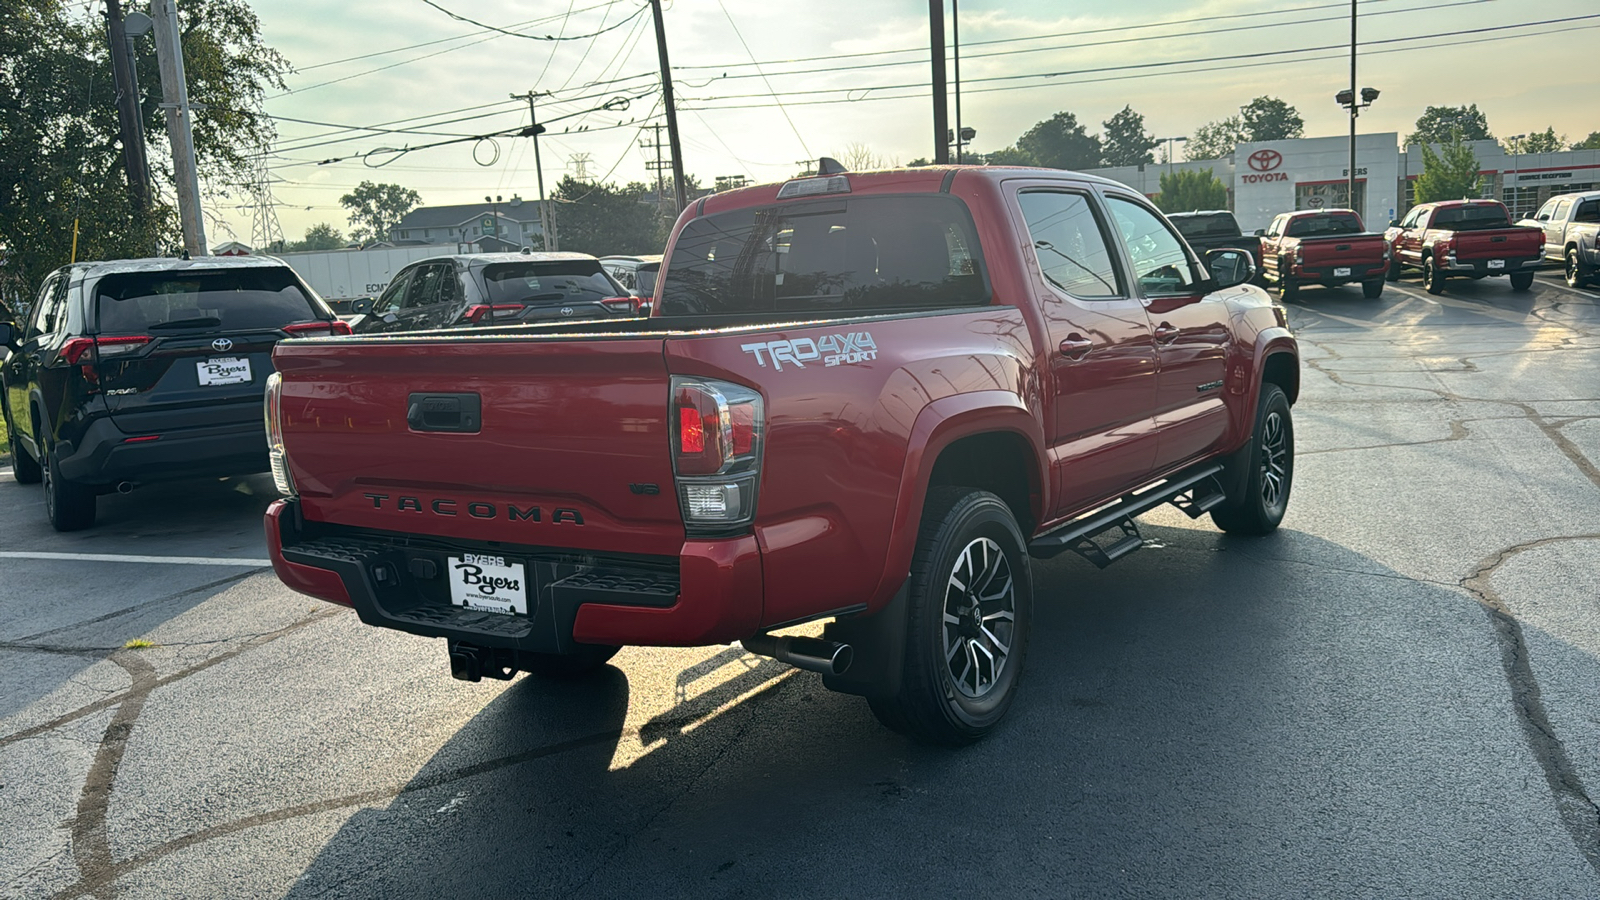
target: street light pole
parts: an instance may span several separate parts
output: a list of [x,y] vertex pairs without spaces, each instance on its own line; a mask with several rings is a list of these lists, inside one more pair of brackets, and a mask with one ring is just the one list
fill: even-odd
[[1349,163],[1347,186],[1347,200],[1350,209],[1356,210],[1359,216],[1365,211],[1357,210],[1355,199],[1356,169],[1356,132],[1358,108],[1354,99],[1357,93],[1357,0],[1351,0],[1350,86],[1351,100],[1350,108]]
[[1513,189],[1512,218],[1516,220],[1520,207],[1519,160],[1520,144],[1522,140],[1526,138],[1528,134],[1524,133],[1508,137],[1513,153]]
[[934,150],[933,163],[937,165],[947,164],[950,160],[949,151],[947,95],[944,59],[945,44],[943,14],[943,0],[929,0],[931,73],[932,79]]
[[957,135],[955,162],[959,164],[963,162],[963,143],[960,138],[962,127],[961,102],[960,52],[959,41],[958,0],[951,0],[951,20],[953,45],[955,130]]
[[498,202],[503,198],[499,195],[491,196],[486,195],[485,201],[491,204],[492,210],[492,220],[494,224],[494,236],[503,241],[498,212]]

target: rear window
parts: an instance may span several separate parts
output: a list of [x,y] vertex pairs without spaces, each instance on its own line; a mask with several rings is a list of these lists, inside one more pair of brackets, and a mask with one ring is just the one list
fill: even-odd
[[1486,204],[1439,208],[1435,210],[1430,227],[1463,231],[1509,227],[1508,214],[1504,208],[1495,204]]
[[736,210],[691,221],[678,236],[662,289],[662,315],[694,315],[762,312],[851,312],[987,305],[990,298],[971,217],[962,201],[943,195],[841,197],[756,209]]
[[221,331],[271,329],[320,317],[318,311],[289,269],[264,267],[232,270],[132,273],[108,275],[99,282],[97,303],[98,329],[101,334],[142,334],[154,331]]
[[1330,235],[1360,234],[1364,231],[1361,221],[1355,215],[1347,213],[1341,214],[1336,213],[1324,215],[1296,218],[1291,220],[1287,228],[1286,235],[1292,237],[1312,237]]
[[1185,238],[1196,238],[1218,236],[1240,236],[1240,231],[1232,214],[1222,213],[1220,214],[1173,217],[1169,220]]
[[482,272],[488,303],[495,304],[589,301],[626,296],[626,292],[605,273],[598,260],[563,260],[502,263],[487,266]]

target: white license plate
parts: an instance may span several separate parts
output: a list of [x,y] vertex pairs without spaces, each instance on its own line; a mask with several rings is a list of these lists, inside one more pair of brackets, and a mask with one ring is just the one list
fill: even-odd
[[523,563],[509,562],[503,557],[463,553],[463,557],[447,557],[452,604],[480,611],[511,615],[527,615],[527,594]]
[[1333,271],[1334,277],[1348,277],[1351,273],[1351,267],[1336,267]]
[[1492,269],[1505,269],[1505,260],[1496,259],[1498,260],[1489,260],[1487,264],[1487,268]]
[[199,384],[203,386],[248,383],[253,381],[249,358],[226,358],[213,358],[197,363]]

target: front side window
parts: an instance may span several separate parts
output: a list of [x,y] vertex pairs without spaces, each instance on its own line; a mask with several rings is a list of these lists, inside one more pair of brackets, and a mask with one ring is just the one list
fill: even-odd
[[947,195],[899,195],[891,196],[837,196],[754,209],[732,210],[690,221],[677,238],[662,288],[663,315],[811,312],[858,312],[988,305],[990,296],[972,220],[963,202]]
[[1134,276],[1142,293],[1148,295],[1193,293],[1201,282],[1180,239],[1155,214],[1141,205],[1119,197],[1109,195],[1108,202],[1120,236],[1133,266]]
[[1018,199],[1043,277],[1055,287],[1072,296],[1084,299],[1108,299],[1126,295],[1105,240],[1104,231],[1087,196],[1076,192],[1042,191],[1026,191]]

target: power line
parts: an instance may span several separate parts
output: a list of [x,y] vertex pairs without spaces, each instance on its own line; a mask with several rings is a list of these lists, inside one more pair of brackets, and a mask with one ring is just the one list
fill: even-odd
[[[808,158],[812,155],[803,136],[784,107],[776,92],[773,92],[771,83],[762,72],[758,63],[756,69],[763,79],[779,109],[790,126],[801,145],[803,150]],[[755,57],[722,0],[717,0],[719,7],[723,12],[735,34],[751,59],[752,63],[756,63]]]
[[[422,48],[490,33],[490,28],[477,31],[364,54],[327,61],[297,68],[296,72],[304,72],[349,62],[365,60],[393,53]],[[518,23],[508,27],[513,29],[533,26],[556,20],[561,16],[550,16]],[[606,0],[608,1],[579,9],[569,9],[568,15],[579,13],[616,5],[621,0]]]
[[487,24],[458,14],[430,0],[422,0],[423,3],[442,12],[451,18],[508,36],[517,37],[532,40],[557,42],[562,41],[579,40],[597,37],[617,28],[642,14],[647,7],[642,6],[632,15],[610,26],[589,34],[564,37],[530,35]]

